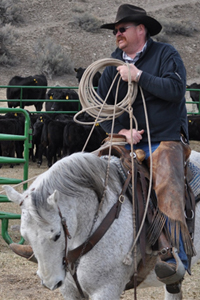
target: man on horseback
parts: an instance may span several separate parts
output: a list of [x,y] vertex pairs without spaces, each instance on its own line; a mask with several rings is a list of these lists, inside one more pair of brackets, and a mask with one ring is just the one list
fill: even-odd
[[[121,75],[122,80],[119,87],[117,102],[121,102],[126,95],[128,87],[127,82],[130,75],[133,82],[137,82],[143,91],[148,115],[151,141],[152,159],[153,188],[156,194],[158,207],[154,224],[156,231],[159,257],[160,259],[154,268],[158,279],[166,284],[168,292],[177,294],[180,290],[180,284],[188,267],[188,257],[194,256],[193,244],[185,220],[185,186],[186,166],[191,150],[188,144],[187,114],[184,95],[186,87],[186,73],[184,65],[178,52],[171,45],[153,41],[151,37],[158,34],[162,28],[161,24],[153,18],[147,15],[145,9],[128,4],[124,4],[119,7],[116,18],[114,23],[104,24],[100,28],[111,29],[116,37],[117,49],[112,53],[112,57],[128,63],[118,67],[112,66],[106,67],[99,82],[98,93],[102,99],[106,98],[109,89],[117,73]],[[141,92],[139,92],[132,106],[134,115],[138,123],[138,130],[130,128],[129,114],[125,112],[115,120],[113,132],[126,136],[127,149],[131,149],[129,144],[134,143],[134,149],[143,149],[146,154],[147,165],[150,164],[150,154],[148,144],[147,128]],[[116,85],[114,87],[108,96],[106,103],[114,105]],[[100,124],[107,133],[111,133],[112,121],[106,121]],[[168,240],[163,233],[165,231],[169,237]]]
[[[112,53],[112,57],[128,63],[118,67],[112,66],[106,67],[99,82],[98,93],[104,100],[113,81],[118,71],[121,76],[117,101],[120,102],[126,95],[128,87],[127,81],[130,75],[133,82],[137,82],[143,91],[148,115],[151,141],[153,185],[157,199],[158,208],[153,222],[154,233],[157,238],[157,248],[159,255],[159,260],[154,268],[158,279],[166,284],[167,290],[171,293],[178,293],[180,289],[180,284],[183,279],[185,272],[189,268],[188,257],[192,257],[195,253],[190,235],[185,220],[185,181],[187,161],[191,152],[188,142],[187,114],[185,102],[186,76],[185,67],[179,54],[171,45],[153,41],[151,37],[156,35],[161,31],[162,27],[158,21],[147,15],[145,9],[128,4],[123,4],[118,9],[116,18],[114,23],[104,24],[101,28],[111,29],[116,37],[117,49]],[[128,150],[132,142],[135,149],[143,149],[146,154],[147,165],[150,164],[150,153],[148,145],[148,135],[141,92],[139,91],[133,106],[133,113],[138,123],[139,130],[130,129],[129,115],[125,112],[115,120],[114,133],[120,134],[126,137]],[[11,244],[11,249],[16,253],[27,258],[33,254],[31,246]],[[107,99],[107,104],[115,104],[116,83]],[[100,124],[106,132],[111,133],[112,121],[106,121]]]

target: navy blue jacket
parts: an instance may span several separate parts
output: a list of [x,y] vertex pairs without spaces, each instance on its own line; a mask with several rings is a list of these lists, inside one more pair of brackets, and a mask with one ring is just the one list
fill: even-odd
[[[143,71],[140,77],[138,85],[142,88],[147,108],[149,122],[151,141],[156,142],[172,140],[180,140],[180,133],[182,132],[188,139],[188,134],[187,115],[185,99],[186,85],[186,71],[182,60],[179,54],[172,45],[156,42],[150,38],[147,43],[147,49],[135,64],[137,68]],[[99,82],[98,93],[104,100],[117,71],[115,66],[109,66],[105,68]],[[146,125],[144,111],[140,90],[138,88],[138,93],[135,101],[133,104],[133,113],[138,123],[138,130],[144,129],[146,131],[143,135],[142,141],[147,142]],[[129,130],[130,126],[129,115],[125,112],[115,120],[114,132],[117,133],[124,128]],[[128,83],[121,80],[118,96],[118,102],[123,100],[127,93]],[[107,103],[114,104],[116,85],[115,84],[107,100]],[[112,121],[104,121],[101,125],[106,132],[110,134]],[[112,57],[118,59],[122,60],[122,51],[118,48],[112,53]]]

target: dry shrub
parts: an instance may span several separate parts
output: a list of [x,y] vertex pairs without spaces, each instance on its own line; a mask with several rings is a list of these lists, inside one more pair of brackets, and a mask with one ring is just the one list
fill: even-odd
[[54,75],[60,76],[64,74],[72,74],[74,69],[73,63],[70,57],[66,52],[66,49],[65,49],[60,45],[50,38],[45,39],[47,40],[38,40],[38,41],[35,45],[34,49],[35,57],[33,64],[37,71],[44,74],[50,78]]
[[196,67],[197,74],[200,75],[200,66],[199,63]]
[[101,21],[97,18],[96,17],[91,15],[87,13],[85,13],[80,16],[76,16],[75,19],[75,24],[76,24],[84,30],[88,32],[96,32],[100,31]]
[[24,22],[21,14],[22,7],[20,1],[21,0],[0,0],[0,24],[2,25],[9,24],[16,25]]
[[197,32],[198,30],[196,27],[191,24],[191,22],[175,20],[168,21],[164,20],[165,21],[162,21],[163,28],[163,32],[168,35],[179,35],[186,36],[188,37],[193,36],[194,32]]
[[10,66],[15,65],[18,61],[16,57],[12,56],[12,55],[9,50],[9,48],[12,48],[12,46],[15,42],[15,41],[18,36],[18,35],[15,28],[11,25],[9,24],[7,24],[1,28],[0,31],[0,64],[6,66]]
[[166,43],[170,43],[169,39],[167,35],[163,33],[161,33],[155,37],[155,40],[159,42]]
[[21,13],[20,0],[0,0],[0,53],[0,65],[8,66],[12,66],[18,63],[18,59],[12,55],[10,51],[9,51],[15,43],[15,41],[18,36],[15,28],[13,26],[23,22],[23,20],[21,16]]
[[72,10],[73,12],[78,13],[84,13],[84,9],[79,6],[74,6]]

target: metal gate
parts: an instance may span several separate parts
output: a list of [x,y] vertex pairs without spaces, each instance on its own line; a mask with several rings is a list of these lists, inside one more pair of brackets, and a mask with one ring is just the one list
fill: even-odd
[[[32,145],[31,141],[32,137],[32,132],[30,124],[30,118],[28,113],[26,110],[19,108],[0,108],[0,114],[11,112],[16,113],[20,113],[24,114],[25,118],[24,131],[24,135],[20,135],[2,134],[0,132],[0,141],[7,140],[24,141],[24,158],[6,157],[0,155],[0,164],[20,163],[24,165],[23,170],[23,179],[15,179],[0,177],[0,184],[17,184],[25,182],[23,186],[23,190],[27,190],[27,184],[25,181],[28,179],[29,154],[29,149]],[[10,219],[20,219],[21,215],[13,213],[8,212],[0,211],[1,229],[1,233],[4,240],[9,244],[13,242],[8,232],[8,225]],[[6,195],[0,195],[0,203],[10,202]],[[21,244],[25,241],[22,237],[19,243]]]

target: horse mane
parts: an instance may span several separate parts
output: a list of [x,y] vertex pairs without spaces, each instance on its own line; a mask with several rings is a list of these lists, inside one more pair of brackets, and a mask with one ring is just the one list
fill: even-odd
[[[55,190],[65,195],[73,197],[73,196],[77,195],[81,196],[83,193],[83,188],[87,188],[93,190],[96,194],[99,201],[101,200],[102,195],[104,191],[104,185],[106,176],[107,168],[107,161],[96,156],[96,155],[89,153],[79,153],[75,153],[60,160],[56,163],[48,170],[44,173],[38,176],[35,182],[30,187],[33,205],[39,215],[40,208],[43,207],[47,211],[51,210],[46,200]],[[109,178],[108,182],[111,189],[116,190],[117,185],[119,189],[119,179],[117,170],[116,165],[110,164],[109,171]]]

